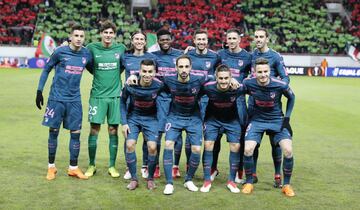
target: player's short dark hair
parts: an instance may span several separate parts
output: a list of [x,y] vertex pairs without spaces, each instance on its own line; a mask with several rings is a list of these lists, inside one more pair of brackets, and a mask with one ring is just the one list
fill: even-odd
[[154,66],[155,72],[157,72],[156,63],[155,64],[154,60],[150,59],[145,59],[140,62],[140,66],[144,65],[147,66]]
[[265,32],[265,36],[268,37],[269,37],[269,34],[266,28],[259,27],[261,28],[257,28],[255,31],[255,32],[258,31],[264,31]]
[[76,23],[74,23],[71,27],[71,33],[72,33],[76,30],[85,31],[84,27],[80,24]]
[[261,58],[257,58],[255,61],[255,68],[256,70],[256,66],[259,65],[269,65],[269,61],[267,59],[260,57]]
[[103,31],[108,29],[111,28],[115,33],[116,31],[116,26],[113,22],[109,20],[105,20],[100,26],[100,32],[104,32]]
[[220,64],[220,65],[216,67],[215,74],[216,75],[220,72],[229,72],[231,76],[231,71],[229,67],[228,66],[224,64]]
[[160,36],[165,35],[170,35],[168,36],[172,37],[172,35],[170,31],[168,30],[162,29],[158,31],[157,30],[157,35],[156,33],[158,40]]
[[199,29],[194,32],[194,37],[193,37],[194,39],[196,35],[201,34],[206,34],[208,37],[208,35],[207,31],[202,29]]
[[241,30],[234,28],[230,28],[232,29],[228,29],[226,32],[226,34],[232,33],[236,33],[240,36],[244,35],[239,31]]
[[192,64],[191,58],[187,55],[183,55],[179,56],[176,60],[176,67],[178,65],[178,61],[181,59],[188,59],[190,63],[191,66]]

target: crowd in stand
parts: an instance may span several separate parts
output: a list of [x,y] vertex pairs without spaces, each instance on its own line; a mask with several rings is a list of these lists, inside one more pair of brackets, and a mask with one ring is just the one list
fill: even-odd
[[0,44],[31,45],[32,36],[36,23],[36,14],[39,10],[38,6],[41,0],[0,0]]
[[225,31],[231,28],[237,28],[245,34],[242,39],[241,47],[249,50],[253,48],[249,34],[253,34],[256,27],[264,27],[269,29],[271,36],[271,44],[272,48],[282,53],[307,53],[330,54],[343,54],[346,50],[346,45],[350,44],[357,45],[360,41],[360,3],[356,0],[349,0],[344,3],[347,10],[351,11],[352,26],[348,28],[344,27],[341,20],[337,19],[333,22],[328,21],[324,2],[307,0],[301,1],[259,0],[199,0],[195,1],[181,0],[159,0],[157,6],[149,11],[135,12],[132,18],[125,7],[131,3],[123,0],[119,2],[107,0],[88,1],[76,0],[0,0],[0,44],[32,45],[32,40],[39,40],[42,33],[47,33],[60,43],[67,38],[69,24],[73,20],[84,25],[88,32],[87,41],[95,41],[99,39],[98,25],[105,19],[113,20],[118,27],[116,40],[126,45],[130,45],[130,34],[140,28],[148,32],[155,32],[162,28],[170,30],[175,37],[174,48],[185,49],[188,45],[192,45],[193,32],[199,28],[207,30],[209,37],[209,48],[217,50],[223,47],[225,38]]

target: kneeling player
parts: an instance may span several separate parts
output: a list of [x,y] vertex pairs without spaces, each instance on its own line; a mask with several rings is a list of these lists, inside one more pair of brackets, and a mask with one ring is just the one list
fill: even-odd
[[203,155],[204,183],[200,190],[202,192],[209,192],[211,185],[211,168],[213,160],[213,153],[214,143],[220,133],[221,136],[225,132],[230,146],[230,153],[229,157],[230,165],[230,171],[227,184],[229,190],[234,193],[239,193],[240,191],[234,182],[236,173],[238,169],[240,158],[239,149],[240,151],[240,143],[241,129],[237,107],[236,100],[241,94],[245,94],[242,87],[237,90],[230,89],[231,78],[231,70],[225,65],[219,65],[216,70],[216,81],[211,81],[204,84],[203,91],[210,98],[206,109],[205,120],[205,143],[204,141],[205,149]]
[[[147,59],[140,62],[140,79],[137,86],[130,86],[126,85],[122,91],[121,102],[122,131],[126,139],[126,159],[127,165],[131,174],[131,181],[127,187],[129,190],[133,190],[137,188],[138,184],[136,169],[136,155],[135,151],[136,143],[139,133],[143,132],[144,136],[147,140],[148,151],[149,151],[147,158],[148,162],[148,168],[149,174],[147,180],[147,188],[151,190],[155,188],[155,184],[153,180],[156,165],[156,161],[158,132],[158,127],[156,103],[156,98],[159,92],[162,88],[162,82],[154,78],[156,72],[155,62],[152,60]],[[126,102],[129,97],[130,99],[130,104],[126,107]]]
[[[245,139],[244,163],[246,178],[246,183],[243,187],[242,192],[249,195],[253,190],[253,178],[252,173],[254,165],[253,154],[255,148],[257,144],[260,144],[264,132],[270,133],[274,136],[273,143],[280,146],[284,155],[283,162],[283,173],[284,175],[282,191],[285,195],[291,197],[296,195],[290,185],[290,180],[293,168],[292,139],[292,131],[289,122],[290,117],[295,101],[295,97],[289,86],[284,82],[270,76],[270,67],[267,59],[261,58],[257,58],[255,65],[255,78],[244,80],[244,86],[249,94],[253,97],[255,102],[254,107],[254,111],[246,132]],[[282,107],[281,100],[283,94],[288,99],[287,102],[285,117],[282,111]]]

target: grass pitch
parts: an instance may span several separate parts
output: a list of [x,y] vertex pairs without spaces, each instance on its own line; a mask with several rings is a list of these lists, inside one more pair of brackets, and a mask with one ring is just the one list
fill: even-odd
[[[228,171],[228,144],[223,140],[219,163],[220,175],[216,178],[210,193],[190,193],[182,186],[183,179],[174,180],[175,192],[173,196],[164,196],[162,193],[165,183],[163,171],[160,179],[156,181],[158,188],[152,192],[146,190],[146,182],[140,178],[140,187],[134,191],[126,190],[127,181],[121,178],[115,179],[107,175],[108,151],[108,139],[105,125],[99,136],[97,158],[98,173],[92,178],[84,181],[66,176],[69,156],[68,152],[69,132],[65,130],[60,131],[56,161],[58,172],[56,180],[50,182],[45,179],[47,164],[47,146],[48,128],[41,126],[44,107],[40,112],[35,105],[36,90],[41,70],[15,69],[0,69],[0,209],[172,209],[338,209],[360,209],[360,190],[358,182],[360,177],[360,131],[359,127],[360,117],[360,80],[344,78],[291,77],[291,84],[296,96],[296,104],[291,120],[294,132],[294,152],[295,162],[292,183],[297,194],[294,198],[285,198],[278,189],[272,188],[273,168],[268,137],[264,137],[260,152],[258,167],[259,183],[255,185],[255,190],[252,195],[232,194],[225,187]],[[81,85],[84,113],[83,128],[81,139],[82,144],[79,165],[84,171],[87,166],[87,138],[89,131],[87,120],[88,98],[91,85],[91,76],[85,72]],[[117,166],[123,176],[125,168],[123,149],[123,136],[120,139]],[[199,187],[202,183],[202,167],[200,166],[196,174],[194,181]],[[138,144],[137,154],[138,158],[138,171],[140,171],[142,153],[140,144]],[[44,93],[46,100],[52,78],[50,74]],[[182,154],[181,171],[184,176],[185,153]]]

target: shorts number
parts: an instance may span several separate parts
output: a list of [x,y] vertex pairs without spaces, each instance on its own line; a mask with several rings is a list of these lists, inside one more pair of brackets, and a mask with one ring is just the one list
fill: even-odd
[[51,116],[49,117],[53,118],[55,113],[54,110],[55,109],[49,109],[47,106],[46,111],[44,116],[47,117]]
[[165,127],[165,131],[169,131],[171,127],[171,123],[166,123]]
[[96,115],[97,112],[97,108],[99,107],[95,106],[93,107],[89,106],[89,115]]

